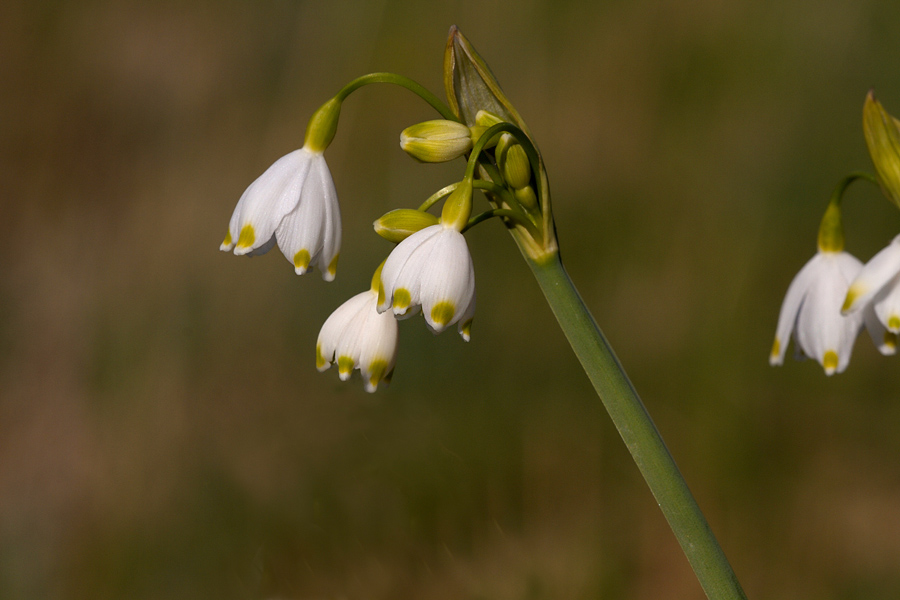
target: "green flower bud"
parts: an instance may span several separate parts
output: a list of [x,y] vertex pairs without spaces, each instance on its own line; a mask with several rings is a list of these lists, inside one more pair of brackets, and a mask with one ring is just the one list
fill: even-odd
[[420,230],[439,222],[435,215],[422,211],[411,209],[397,209],[387,213],[374,222],[374,230],[382,237],[392,242],[398,243]]
[[881,104],[874,97],[870,90],[865,102],[863,116],[864,133],[869,151],[875,167],[879,182],[885,195],[896,205],[900,208],[900,122],[885,111]]
[[504,122],[502,119],[495,115],[484,110],[479,110],[476,115],[476,125],[483,127],[486,129],[490,127]]
[[538,205],[537,198],[534,190],[529,184],[519,189],[515,189],[514,194],[516,198],[523,207],[530,210],[537,209]]
[[512,188],[517,190],[526,187],[530,183],[531,177],[531,166],[524,148],[518,144],[513,144],[507,149],[502,163],[503,175],[506,181]]
[[472,147],[472,135],[469,128],[464,124],[447,120],[431,120],[408,127],[400,135],[400,145],[403,150],[421,162],[433,163],[450,161],[467,153]]

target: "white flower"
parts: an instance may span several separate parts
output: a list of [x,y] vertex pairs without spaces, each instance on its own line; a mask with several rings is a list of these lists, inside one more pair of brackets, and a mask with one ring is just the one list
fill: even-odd
[[228,233],[220,248],[224,251],[234,250],[237,255],[254,255],[266,253],[276,242],[285,256],[294,266],[297,274],[303,274],[314,264],[319,267],[325,280],[330,281],[334,279],[341,238],[340,211],[332,178],[322,153],[313,151],[305,146],[280,158],[247,188],[238,202],[230,221]]
[[878,319],[892,334],[900,333],[900,236],[896,236],[890,244],[875,255],[861,270],[851,284],[842,308],[844,314],[854,314],[862,308],[870,305]]
[[473,264],[464,235],[451,226],[438,223],[425,228],[409,236],[394,249],[385,262],[381,277],[382,285],[379,291],[378,312],[384,312],[390,308],[397,317],[411,316],[422,308],[427,325],[436,333],[455,323],[459,323],[458,328],[462,337],[468,341],[475,308],[475,285]]
[[769,359],[771,365],[781,365],[792,333],[799,354],[816,359],[823,367],[827,375],[843,371],[849,362],[854,342],[863,322],[863,313],[843,316],[840,310],[851,281],[861,271],[862,263],[846,252],[820,251],[797,274],[789,287],[780,312],[774,343]]
[[391,313],[379,314],[376,308],[378,292],[371,289],[349,299],[331,314],[322,326],[318,337],[316,351],[316,366],[319,371],[325,371],[336,361],[341,380],[347,381],[355,368],[360,370],[367,391],[374,392],[381,380],[389,382],[395,363],[397,351],[398,323]]

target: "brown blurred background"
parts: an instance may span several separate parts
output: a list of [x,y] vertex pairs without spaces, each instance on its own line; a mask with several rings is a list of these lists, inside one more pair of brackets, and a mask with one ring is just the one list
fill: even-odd
[[[887,0],[775,0],[449,2],[13,1],[0,6],[0,212],[5,250],[0,255],[0,598],[682,599],[704,597],[677,544],[567,345],[511,240],[496,222],[470,232],[480,299],[471,344],[450,333],[432,337],[420,319],[404,322],[394,383],[373,395],[314,369],[313,347],[321,322],[344,299],[361,290],[390,245],[371,232],[371,221],[391,208],[412,206],[457,177],[462,165],[420,166],[398,150],[399,131],[435,114],[399,87],[364,88],[349,99],[328,158],[342,202],[345,241],[337,281],[297,276],[278,252],[251,261],[218,252],[228,219],[242,190],[275,159],[300,145],[310,112],[355,76],[379,69],[403,73],[442,95],[441,63],[447,29],[455,22],[483,54],[536,136],[548,165],[564,260],[663,433],[751,599],[900,598],[900,358],[883,358],[861,337],[848,372],[828,379],[814,362],[766,365],[778,311],[787,283],[814,251],[817,223],[833,186],[850,170],[871,169],[861,130],[861,105],[870,86],[889,110],[900,115],[900,4]],[[898,213],[871,184],[858,184],[845,197],[848,249],[865,261],[900,230]]]

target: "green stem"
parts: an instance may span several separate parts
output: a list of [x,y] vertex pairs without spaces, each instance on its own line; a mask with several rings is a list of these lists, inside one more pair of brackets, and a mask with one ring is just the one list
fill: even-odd
[[656,427],[608,342],[579,295],[557,253],[541,262],[527,261],[560,325],[671,527],[709,599],[747,600],[733,571]]
[[495,208],[481,213],[469,219],[465,227],[461,232],[464,233],[476,225],[480,223],[495,217],[506,218],[526,228],[533,236],[538,233],[534,224],[527,219],[527,217],[520,212],[515,210]]
[[825,252],[841,252],[844,248],[844,238],[840,206],[844,193],[851,183],[859,179],[867,180],[878,185],[878,180],[873,176],[864,172],[854,172],[843,178],[834,189],[820,224],[817,241],[819,250]]
[[443,188],[431,196],[422,203],[417,210],[425,212],[429,210],[434,204],[448,196],[459,186],[460,182],[455,182]]
[[374,83],[388,83],[401,86],[416,94],[430,105],[445,119],[460,122],[459,118],[435,95],[418,83],[406,77],[392,73],[380,72],[369,74],[356,78],[341,89],[336,96],[342,102],[349,94],[366,85]]

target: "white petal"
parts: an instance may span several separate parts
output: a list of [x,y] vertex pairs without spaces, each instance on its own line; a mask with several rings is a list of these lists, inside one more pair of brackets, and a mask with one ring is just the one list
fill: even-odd
[[378,305],[378,311],[383,312],[392,306],[394,291],[398,288],[397,281],[405,269],[409,260],[418,250],[421,245],[443,229],[441,225],[437,224],[425,228],[411,235],[395,247],[386,260],[381,274],[382,286],[385,293]]
[[843,308],[845,314],[854,312],[866,304],[895,276],[900,272],[900,236],[896,236],[888,246],[877,253],[864,267],[850,285]]
[[365,339],[360,349],[359,366],[367,391],[374,392],[379,382],[387,377],[392,373],[396,360],[397,349],[398,329],[397,321],[390,312],[378,313],[376,309],[377,293],[371,292],[371,298],[367,311],[367,318],[364,324],[365,334]]
[[397,322],[390,313],[379,314],[376,309],[378,293],[370,290],[353,297],[340,306],[326,321],[321,330],[317,344],[317,366],[320,371],[328,368],[332,362],[338,362],[341,380],[348,380],[353,369],[360,369],[367,390],[371,392],[377,388],[379,381],[389,378],[396,360],[398,329]]
[[434,238],[431,259],[420,275],[419,297],[427,324],[437,333],[458,321],[471,302],[474,291],[474,270],[470,254],[463,234],[451,228],[446,228]]
[[789,286],[781,308],[777,325],[775,339],[769,361],[771,365],[781,365],[790,340],[791,333],[795,328],[797,317],[811,283],[821,268],[824,255],[818,252],[804,265],[794,278]]
[[296,207],[309,169],[311,153],[304,149],[299,149],[280,158],[247,188],[239,201],[229,227],[235,254],[247,254],[269,242],[284,217]]
[[822,264],[810,284],[797,318],[796,331],[796,340],[805,354],[819,361],[828,375],[842,372],[848,365],[856,337],[862,325],[863,317],[861,313],[847,316],[840,315],[840,308],[848,289],[848,282],[843,273],[840,260],[835,258],[835,254],[823,253]]
[[294,266],[297,274],[304,274],[320,252],[324,235],[325,209],[324,203],[316,201],[312,189],[314,182],[307,179],[299,202],[295,209],[286,215],[276,230],[275,236],[279,247],[284,255]]
[[476,303],[476,294],[473,289],[472,297],[467,308],[464,311],[458,322],[458,331],[461,336],[466,342],[470,341],[471,333],[471,326],[475,311]]
[[339,203],[331,174],[324,159],[313,165],[314,171],[310,176],[315,180],[325,208],[322,247],[318,258],[319,266],[323,279],[330,281],[334,280],[336,269],[336,259],[340,251],[342,231],[341,226],[341,217]]
[[883,286],[882,288],[874,297],[871,304],[878,319],[888,330],[895,334],[900,332],[900,273],[898,273]]
[[887,330],[876,315],[873,306],[870,304],[863,309],[864,320],[865,326],[876,348],[884,355],[892,355],[896,353],[898,342],[898,335]]
[[317,368],[322,371],[328,368],[335,360],[335,355],[339,350],[339,346],[344,330],[353,319],[369,301],[370,292],[364,292],[352,297],[341,305],[327,318],[320,331],[317,341]]

